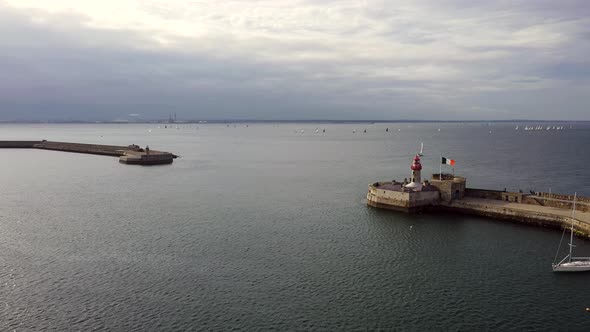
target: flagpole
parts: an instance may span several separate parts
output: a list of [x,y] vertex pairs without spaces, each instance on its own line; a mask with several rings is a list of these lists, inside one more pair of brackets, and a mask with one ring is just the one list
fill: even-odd
[[442,154],[441,152],[439,163],[439,180],[442,180]]

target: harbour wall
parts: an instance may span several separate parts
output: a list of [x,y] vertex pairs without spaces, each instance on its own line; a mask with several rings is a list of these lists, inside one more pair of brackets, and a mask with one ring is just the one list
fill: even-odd
[[468,214],[535,225],[544,227],[561,228],[570,227],[573,221],[575,232],[580,235],[590,239],[590,197],[577,197],[575,208],[577,213],[573,216],[574,195],[564,195],[534,192],[527,193],[474,188],[466,188],[466,178],[448,174],[433,174],[432,178],[424,182],[423,191],[409,191],[398,184],[389,182],[377,182],[369,185],[369,191],[367,195],[367,204],[374,207],[397,210],[412,213],[424,211],[433,213],[444,211]]
[[125,151],[129,150],[129,148],[124,146],[100,145],[94,144],[74,143],[62,142],[44,141],[37,144],[35,144],[34,148],[48,150],[79,153],[101,155],[109,156],[118,157],[125,155]]
[[[532,196],[527,195],[523,197],[523,203],[527,204],[559,208],[563,209],[572,210],[573,208],[573,196],[571,196],[571,200],[566,200],[547,198]],[[587,203],[587,198],[581,197],[576,199],[576,211],[586,212],[590,212],[590,203]],[[568,196],[566,195],[560,195],[563,196]]]
[[[443,186],[438,186],[437,180],[429,183],[439,189],[435,191],[428,191],[412,192],[387,189],[388,182],[370,184],[367,196],[367,204],[374,207],[400,211],[411,213],[422,212],[436,213],[441,211],[474,215],[516,222],[544,227],[559,228],[570,227],[573,220],[575,232],[581,236],[590,238],[590,209],[589,199],[585,197],[579,197],[576,203],[576,217],[572,220],[573,196],[552,194],[544,195],[537,193],[526,194],[519,192],[512,192],[472,188],[466,188],[463,197],[455,197],[455,189],[460,190],[455,181],[446,180]],[[443,191],[448,192],[444,198]]]
[[470,197],[478,198],[491,199],[501,200],[501,195],[502,191],[483,189],[470,188],[466,188],[465,191],[465,196]]
[[[473,188],[465,188],[465,197],[479,198],[505,201],[521,203],[525,204],[557,208],[571,210],[573,209],[573,203],[574,195],[549,194],[551,193],[538,192],[534,194],[527,194],[516,192],[512,192]],[[586,197],[576,197],[576,211],[586,212],[590,212],[590,198]]]
[[42,142],[40,141],[0,141],[0,148],[13,148],[17,149],[30,148],[34,148],[36,144],[38,144]]
[[42,140],[40,141],[0,141],[0,148],[29,149],[31,148],[36,149],[50,150],[76,153],[100,155],[118,157],[120,162],[126,164],[149,165],[170,164],[177,156],[172,153],[141,148],[137,145],[121,146],[79,143],[59,142]]
[[[567,216],[550,213],[546,213],[528,210],[520,210],[515,208],[498,206],[493,204],[477,203],[458,200],[448,204],[441,204],[438,208],[443,211],[488,217],[496,219],[513,221],[537,226],[561,229],[571,227],[572,222],[572,218]],[[590,239],[590,223],[578,219],[574,219],[574,230],[576,234]]]
[[[544,198],[550,199],[554,199],[563,200],[573,201],[574,197],[574,195],[565,195],[552,193],[540,192],[539,192],[535,194]],[[590,205],[590,197],[584,197],[578,196],[576,199],[577,202],[585,203],[589,203]]]
[[369,191],[367,195],[367,204],[374,207],[400,211],[409,212],[416,212],[422,209],[426,206],[433,206],[437,204],[440,198],[440,193],[437,191],[425,191],[418,193],[414,193],[379,189],[378,187],[379,183],[375,183],[369,186]]

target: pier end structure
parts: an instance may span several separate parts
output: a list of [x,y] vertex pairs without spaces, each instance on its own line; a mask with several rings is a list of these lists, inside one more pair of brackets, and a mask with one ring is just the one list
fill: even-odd
[[369,185],[369,190],[367,196],[367,204],[376,207],[401,211],[412,213],[438,206],[442,202],[450,202],[454,199],[459,199],[464,197],[466,182],[465,178],[448,174],[433,174],[430,180],[422,180],[421,174],[422,166],[420,162],[420,156],[416,154],[410,167],[411,173],[411,177],[399,182],[395,180],[388,182],[376,182]]
[[[377,182],[370,184],[366,199],[368,205],[374,207],[412,213],[424,211],[461,213],[512,221],[546,227],[559,228],[570,227],[572,220],[573,196],[538,192],[526,193],[472,188],[468,188],[466,178],[449,174],[433,174],[430,180],[424,180],[419,187],[406,179],[402,182],[395,181],[385,182]],[[590,198],[578,197],[576,205],[576,217],[574,221],[574,227],[577,234],[586,237],[590,238]],[[412,179],[415,179],[415,171],[416,156],[412,165]]]
[[120,162],[127,164],[147,165],[168,164],[172,163],[177,156],[171,153],[162,151],[152,150],[148,148],[144,149],[134,144],[126,146],[119,146],[81,143],[59,142],[43,140],[38,141],[0,141],[0,148],[26,149],[28,148],[68,152],[90,154],[118,157]]

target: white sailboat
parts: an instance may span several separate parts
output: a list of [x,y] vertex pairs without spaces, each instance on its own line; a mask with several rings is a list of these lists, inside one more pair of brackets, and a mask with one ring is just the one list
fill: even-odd
[[420,151],[418,155],[421,156],[423,156],[423,142],[421,142],[421,146]]
[[[574,197],[572,216],[572,222],[570,230],[569,254],[565,257],[557,264],[553,263],[552,268],[554,272],[573,272],[590,271],[590,257],[572,257],[573,241],[574,223],[575,219],[576,205],[576,198],[577,194],[575,192]],[[556,259],[559,252],[561,245],[561,240],[560,245],[557,252]],[[565,235],[565,228],[564,233]],[[563,241],[563,234],[562,239]]]

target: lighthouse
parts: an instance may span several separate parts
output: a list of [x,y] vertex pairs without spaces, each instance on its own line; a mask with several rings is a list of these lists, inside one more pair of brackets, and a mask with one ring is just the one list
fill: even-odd
[[420,162],[420,159],[418,155],[416,155],[413,160],[411,167],[412,174],[411,175],[411,182],[404,187],[415,191],[421,191],[422,187],[421,180],[421,172],[422,166]]

